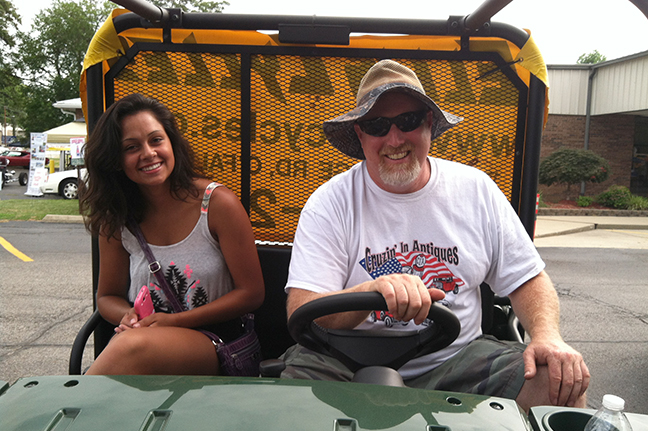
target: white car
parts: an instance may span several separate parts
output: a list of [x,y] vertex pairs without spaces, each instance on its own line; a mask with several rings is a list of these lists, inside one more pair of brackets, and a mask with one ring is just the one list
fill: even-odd
[[[78,178],[77,169],[51,173],[47,175],[44,183],[40,187],[41,193],[56,193],[66,199],[74,199],[78,198]],[[80,170],[82,178],[86,176],[87,172],[85,168],[81,168]]]

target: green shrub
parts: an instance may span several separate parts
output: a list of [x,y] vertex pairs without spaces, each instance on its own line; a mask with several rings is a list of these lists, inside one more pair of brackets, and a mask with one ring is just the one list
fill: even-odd
[[596,197],[596,202],[604,206],[609,208],[622,209],[627,209],[631,200],[633,196],[628,188],[624,186],[612,186],[607,190]]
[[594,202],[594,198],[589,196],[579,196],[576,202],[579,207],[589,207]]
[[632,210],[644,210],[648,209],[648,199],[644,197],[634,195],[629,199],[627,209]]
[[539,184],[550,186],[554,184],[562,184],[566,186],[566,198],[570,199],[570,186],[584,182],[600,183],[604,181],[609,177],[610,169],[607,161],[602,157],[589,150],[563,148],[553,153],[541,161],[539,168]]

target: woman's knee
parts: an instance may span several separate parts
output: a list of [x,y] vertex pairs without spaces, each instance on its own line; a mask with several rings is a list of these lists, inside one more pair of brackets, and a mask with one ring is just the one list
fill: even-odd
[[116,335],[112,339],[93,364],[89,369],[87,374],[100,374],[104,375],[121,374],[142,374],[141,363],[147,361],[145,357],[150,343],[150,338],[146,336],[145,330],[129,330]]
[[123,358],[134,357],[132,356],[139,357],[145,353],[150,344],[151,338],[146,335],[146,330],[144,328],[140,329],[127,330],[115,336],[106,347],[107,350],[119,355]]
[[218,363],[214,346],[209,339],[199,332],[176,328],[166,328],[148,328],[132,329],[121,333],[115,336],[89,370],[89,374],[218,374]]

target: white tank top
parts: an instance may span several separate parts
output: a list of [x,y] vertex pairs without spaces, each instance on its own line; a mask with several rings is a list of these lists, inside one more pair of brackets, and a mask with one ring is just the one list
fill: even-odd
[[[164,275],[169,285],[176,293],[184,309],[189,310],[211,302],[234,289],[234,284],[218,242],[210,233],[208,223],[209,200],[213,190],[222,184],[210,183],[206,189],[203,198],[199,220],[190,234],[178,243],[165,246],[149,245],[156,259],[160,263]],[[131,281],[128,294],[129,301],[134,301],[140,288],[144,285],[148,286],[157,312],[173,312],[172,308],[154,275],[148,269],[149,264],[137,240],[125,226],[122,230],[122,244],[130,256],[130,275]]]

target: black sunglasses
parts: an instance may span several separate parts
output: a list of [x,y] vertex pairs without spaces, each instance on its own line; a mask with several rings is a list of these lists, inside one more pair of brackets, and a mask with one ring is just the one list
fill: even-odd
[[392,118],[386,117],[379,117],[367,120],[356,121],[363,132],[371,136],[380,137],[387,135],[390,129],[392,124],[396,125],[402,132],[410,132],[420,127],[427,114],[427,110],[406,112]]

